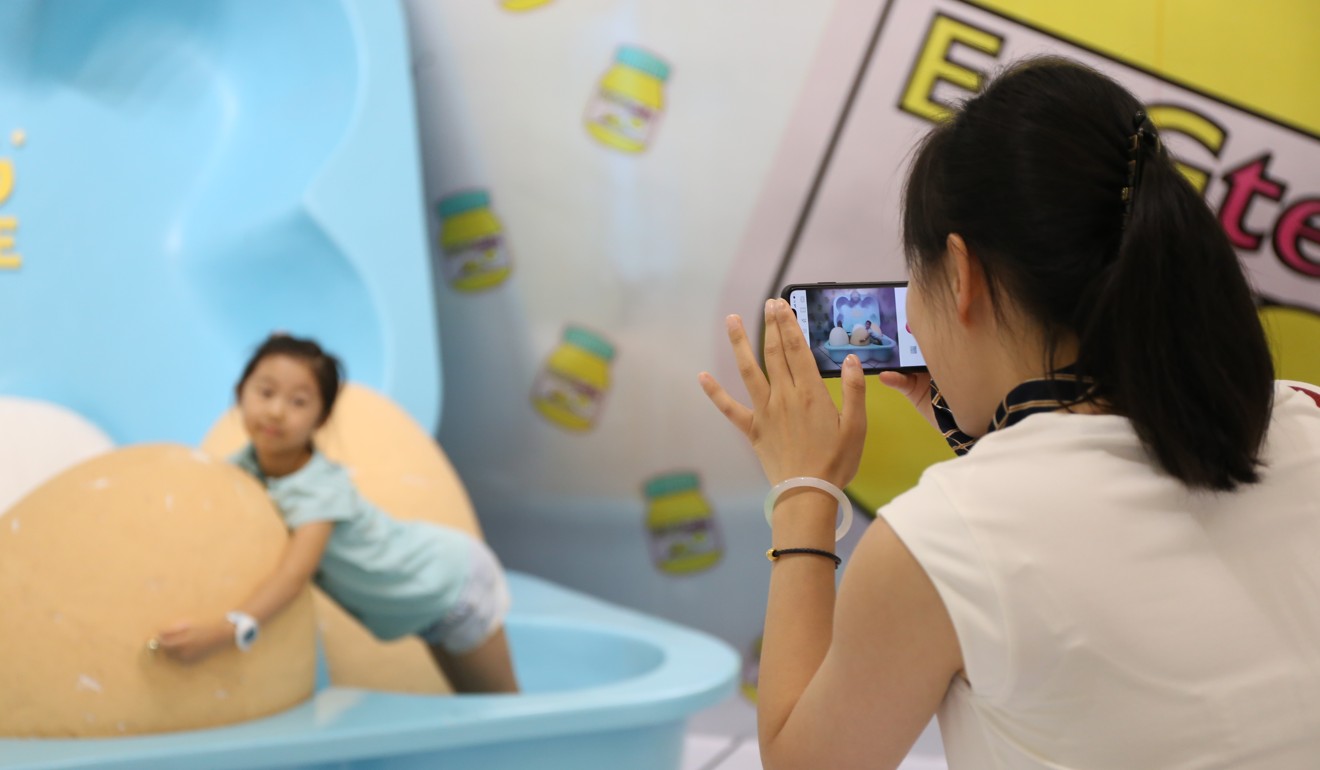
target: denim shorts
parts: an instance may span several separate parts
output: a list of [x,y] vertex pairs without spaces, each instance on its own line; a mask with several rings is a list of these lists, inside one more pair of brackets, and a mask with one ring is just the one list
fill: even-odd
[[477,648],[501,628],[510,606],[511,599],[503,569],[493,551],[482,541],[474,537],[471,541],[470,562],[468,573],[453,606],[448,609],[440,620],[419,632],[419,636],[429,645],[438,645],[451,654],[464,654]]

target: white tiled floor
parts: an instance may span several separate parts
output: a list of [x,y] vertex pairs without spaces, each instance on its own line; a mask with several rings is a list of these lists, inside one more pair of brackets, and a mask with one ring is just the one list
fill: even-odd
[[[718,736],[689,733],[686,740],[681,768],[685,770],[714,770],[714,768],[726,768],[733,770],[742,765],[722,764],[746,739],[729,736]],[[748,766],[755,768],[759,767],[759,761]]]
[[[761,766],[758,748],[754,738],[735,738],[728,736],[711,736],[690,733],[687,738],[683,757],[682,770],[760,770]],[[942,757],[911,754],[900,766],[900,770],[947,770],[947,765]]]
[[[736,695],[726,701],[694,715],[689,722],[681,770],[760,770],[761,766],[755,730],[755,713],[750,703]],[[901,766],[899,770],[947,770],[937,729],[933,722],[918,740],[911,753]]]

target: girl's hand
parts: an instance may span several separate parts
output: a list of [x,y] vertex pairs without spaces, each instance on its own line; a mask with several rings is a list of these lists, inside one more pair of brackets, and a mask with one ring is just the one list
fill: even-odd
[[703,390],[725,417],[749,439],[772,485],[792,476],[811,476],[821,478],[843,488],[858,470],[866,431],[865,384],[859,361],[851,354],[844,363],[841,379],[843,395],[842,413],[836,408],[816,367],[814,357],[788,303],[782,300],[768,300],[765,311],[764,374],[757,363],[740,318],[730,315],[727,320],[728,334],[739,370],[752,402],[750,408],[734,400],[707,372],[698,376]]
[[161,631],[157,636],[159,651],[178,661],[185,663],[192,663],[200,661],[227,645],[233,643],[234,633],[233,625],[222,619],[214,622],[198,624],[186,621],[175,624]]
[[897,391],[909,400],[920,414],[939,432],[939,427],[934,415],[930,394],[931,378],[930,373],[920,373],[906,374],[892,371],[880,372],[879,378],[881,383]]

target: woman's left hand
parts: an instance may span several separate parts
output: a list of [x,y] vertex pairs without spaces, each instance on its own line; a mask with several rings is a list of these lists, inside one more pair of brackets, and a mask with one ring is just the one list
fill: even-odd
[[698,378],[706,394],[731,423],[749,439],[771,484],[796,476],[815,476],[843,488],[857,473],[867,426],[865,411],[865,382],[859,361],[852,354],[845,360],[841,377],[843,397],[842,411],[836,408],[817,369],[814,357],[787,301],[768,300],[765,309],[764,374],[758,364],[739,316],[727,317],[728,333],[740,374],[752,401],[750,408],[736,401],[709,373],[703,372]]
[[185,663],[192,663],[200,661],[227,644],[232,643],[234,636],[233,626],[225,620],[203,623],[195,623],[187,621],[177,623],[159,632],[156,638],[159,651],[178,661]]

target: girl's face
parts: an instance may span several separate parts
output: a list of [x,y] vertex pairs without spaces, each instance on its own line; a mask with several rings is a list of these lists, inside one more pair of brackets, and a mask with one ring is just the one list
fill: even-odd
[[275,456],[308,451],[313,434],[322,422],[323,402],[311,367],[296,357],[274,354],[260,360],[239,392],[239,407],[245,429],[259,455]]

